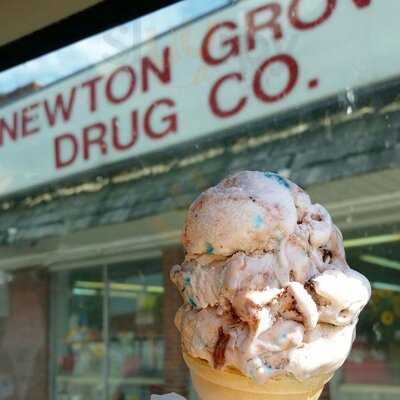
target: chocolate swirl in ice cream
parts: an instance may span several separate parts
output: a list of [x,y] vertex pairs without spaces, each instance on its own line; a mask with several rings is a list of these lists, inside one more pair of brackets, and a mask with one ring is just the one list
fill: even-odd
[[366,278],[347,266],[341,232],[332,222],[329,214],[323,206],[312,203],[309,197],[299,186],[278,174],[247,171],[229,177],[200,195],[189,209],[182,237],[186,253],[185,262],[172,268],[171,278],[182,294],[184,303],[176,315],[175,323],[181,333],[183,350],[190,355],[205,360],[215,368],[233,367],[260,383],[264,383],[271,377],[283,374],[291,374],[301,381],[318,374],[332,372],[341,366],[349,352],[354,338],[358,316],[370,297],[370,285]]

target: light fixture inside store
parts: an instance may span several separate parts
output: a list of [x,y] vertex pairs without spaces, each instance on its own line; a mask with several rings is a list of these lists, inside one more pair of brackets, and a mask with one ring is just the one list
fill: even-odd
[[362,255],[360,258],[361,260],[371,264],[377,265],[386,268],[394,269],[400,271],[400,262],[381,257],[370,255]]
[[[101,291],[100,290],[92,289],[81,288],[75,287],[73,290],[73,294],[79,296],[97,296],[101,295]],[[110,296],[112,297],[127,298],[137,298],[138,294],[130,292],[118,291],[111,290],[110,292]]]
[[93,289],[78,288],[74,288],[72,292],[73,292],[74,295],[83,296],[93,296],[97,294],[97,291]]
[[374,236],[345,240],[344,243],[345,248],[359,247],[363,246],[394,242],[396,241],[400,241],[400,233],[396,233],[394,234],[390,234]]
[[400,292],[400,285],[392,284],[381,282],[372,282],[372,286],[373,288],[383,290]]
[[[165,289],[161,286],[153,285],[127,284],[123,283],[110,283],[108,286],[110,290],[122,291],[135,292],[141,292],[145,291],[151,293],[163,293]],[[101,289],[103,290],[105,286],[103,282],[79,281],[75,282],[75,288],[96,289]]]

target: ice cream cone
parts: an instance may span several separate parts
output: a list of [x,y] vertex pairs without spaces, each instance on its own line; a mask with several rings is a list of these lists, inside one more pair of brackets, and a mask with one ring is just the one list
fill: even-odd
[[317,400],[319,397],[325,385],[331,378],[333,374],[326,374],[311,378],[307,381],[301,382],[290,376],[283,376],[270,379],[266,384],[258,384],[236,370],[222,371],[211,368],[205,361],[194,358],[184,353],[184,359],[190,370],[194,387],[201,400]]

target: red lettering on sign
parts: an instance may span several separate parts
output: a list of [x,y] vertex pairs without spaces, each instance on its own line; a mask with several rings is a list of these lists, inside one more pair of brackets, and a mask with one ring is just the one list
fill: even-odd
[[154,102],[149,108],[146,112],[144,118],[144,130],[147,136],[153,139],[157,140],[162,138],[171,133],[177,132],[178,126],[177,113],[172,113],[165,115],[160,120],[165,123],[165,128],[159,131],[155,130],[152,125],[152,117],[155,111],[160,107],[165,106],[170,109],[176,106],[175,102],[171,99],[167,98],[163,98]]
[[[94,146],[98,147],[103,155],[107,154],[107,145],[105,139],[107,129],[104,123],[99,122],[88,126],[84,128],[82,133],[83,139],[83,155],[85,160],[89,160],[90,156],[90,148]],[[93,133],[96,135],[93,138]]]
[[315,79],[311,79],[308,83],[308,87],[309,89],[313,89],[317,87],[318,87],[319,83],[319,79],[317,78],[313,78]]
[[44,101],[45,114],[46,114],[49,125],[52,127],[58,122],[59,118],[59,114],[61,113],[62,122],[66,122],[70,119],[75,101],[76,95],[76,87],[72,87],[69,91],[68,99],[66,101],[64,98],[65,93],[60,93],[56,95],[55,102],[52,108],[50,106],[48,100]]
[[33,104],[32,104],[28,107],[23,108],[22,113],[22,135],[23,137],[39,132],[39,127],[37,126],[32,126],[33,122],[38,119],[38,115],[36,114],[32,115],[31,113],[39,106],[39,103],[35,103]]
[[118,119],[114,117],[112,120],[112,142],[114,148],[121,151],[126,150],[132,147],[136,144],[138,137],[139,133],[138,120],[138,112],[139,111],[135,110],[131,112],[131,135],[129,140],[126,144],[121,143],[119,123]]
[[88,88],[89,92],[89,109],[92,113],[96,111],[98,106],[97,95],[97,86],[100,81],[103,77],[100,75],[94,77],[89,80],[82,83],[81,86],[84,88]]
[[242,97],[234,107],[229,110],[223,110],[221,106],[218,102],[217,96],[222,85],[226,82],[230,80],[235,80],[240,82],[243,81],[243,77],[241,73],[231,73],[224,76],[217,80],[213,86],[210,92],[209,99],[209,103],[211,110],[217,117],[222,118],[226,118],[234,115],[238,113],[242,110],[245,105],[247,101],[247,97]]
[[[106,83],[106,96],[108,100],[112,103],[117,104],[125,101],[131,96],[135,89],[136,85],[136,75],[134,70],[131,66],[127,65],[123,65],[115,70],[108,79]],[[115,87],[113,86],[115,83],[115,79],[118,75],[122,75],[122,74],[126,75],[129,80],[129,84],[125,88],[125,93],[121,95],[121,94],[117,95],[114,93]]]
[[[262,101],[268,103],[275,102],[283,98],[289,94],[292,90],[297,82],[298,76],[298,67],[297,63],[295,59],[289,55],[285,54],[281,54],[272,57],[268,59],[260,66],[256,72],[253,82],[253,87],[255,95]],[[275,63],[283,63],[287,67],[289,74],[289,78],[287,83],[284,89],[280,92],[274,95],[268,94],[267,89],[263,88],[262,81],[263,74],[266,73],[267,69]]]
[[210,49],[212,45],[211,40],[219,33],[224,30],[233,31],[237,29],[237,24],[232,21],[226,21],[218,24],[212,27],[207,33],[202,43],[201,50],[201,54],[204,62],[210,65],[217,65],[222,63],[232,56],[236,56],[239,55],[240,48],[239,41],[239,37],[236,35],[227,39],[223,40],[222,44],[219,47],[227,50],[224,55],[219,56],[212,55]]
[[[247,36],[248,49],[251,50],[255,49],[256,45],[255,36],[256,33],[261,30],[270,29],[273,34],[275,39],[281,39],[283,36],[282,28],[278,20],[281,14],[281,6],[277,3],[270,3],[252,10],[247,13],[246,18],[248,31]],[[270,18],[265,22],[257,24],[255,19],[260,15],[266,11],[270,13]]]
[[171,81],[171,75],[170,52],[170,48],[166,47],[163,51],[163,65],[161,70],[148,56],[143,58],[142,63],[142,88],[143,92],[147,92],[150,88],[149,79],[150,81],[150,74],[151,72],[158,77],[160,82],[166,84]]
[[370,6],[372,2],[372,0],[353,0],[353,1],[358,8],[362,8]]
[[[68,166],[72,164],[75,160],[78,154],[78,141],[76,137],[71,133],[66,133],[55,138],[54,144],[55,154],[55,165],[56,169],[60,169]],[[66,145],[69,145],[70,150],[70,154],[65,155],[65,149],[63,155],[62,149],[62,145],[64,142],[64,150]]]
[[296,28],[300,30],[305,30],[314,28],[319,25],[326,21],[332,14],[337,4],[337,0],[326,0],[326,5],[324,10],[321,16],[314,20],[310,21],[304,21],[300,18],[299,13],[299,7],[302,1],[300,0],[293,0],[289,8],[288,13],[289,19],[292,25]]
[[18,115],[15,111],[12,115],[13,118],[11,123],[7,122],[5,118],[1,118],[0,121],[0,146],[3,146],[5,134],[13,141],[17,141],[18,125]]

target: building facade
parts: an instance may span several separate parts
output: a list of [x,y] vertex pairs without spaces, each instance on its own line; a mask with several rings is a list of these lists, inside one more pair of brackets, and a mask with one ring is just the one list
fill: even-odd
[[[1,182],[0,253],[0,399],[148,399],[151,393],[167,393],[173,391],[192,397],[189,375],[180,354],[180,340],[172,319],[180,303],[179,295],[169,280],[169,269],[185,257],[179,240],[186,209],[199,193],[227,175],[240,170],[275,170],[306,188],[314,201],[325,205],[344,235],[348,264],[368,276],[373,286],[373,299],[360,320],[358,336],[348,361],[336,375],[324,394],[332,400],[395,399],[400,395],[400,84],[398,66],[385,67],[393,61],[389,50],[381,51],[374,24],[387,23],[382,35],[395,29],[390,16],[399,4],[389,1],[387,6],[367,3],[361,8],[349,1],[347,5],[327,2],[307,18],[295,0],[282,9],[268,1],[238,2],[100,65],[10,102],[1,107],[1,153],[5,172]],[[376,46],[368,46],[365,52],[355,50],[367,31],[377,36]],[[343,57],[349,64],[347,45],[339,39],[348,36],[355,68],[342,68]],[[181,38],[192,37],[185,57]],[[305,75],[313,65],[324,76]],[[352,21],[360,21],[361,27],[354,27]],[[12,124],[21,118],[22,127]],[[338,55],[330,55],[335,46]],[[339,38],[331,34],[340,30]],[[273,43],[267,51],[265,43]]]

